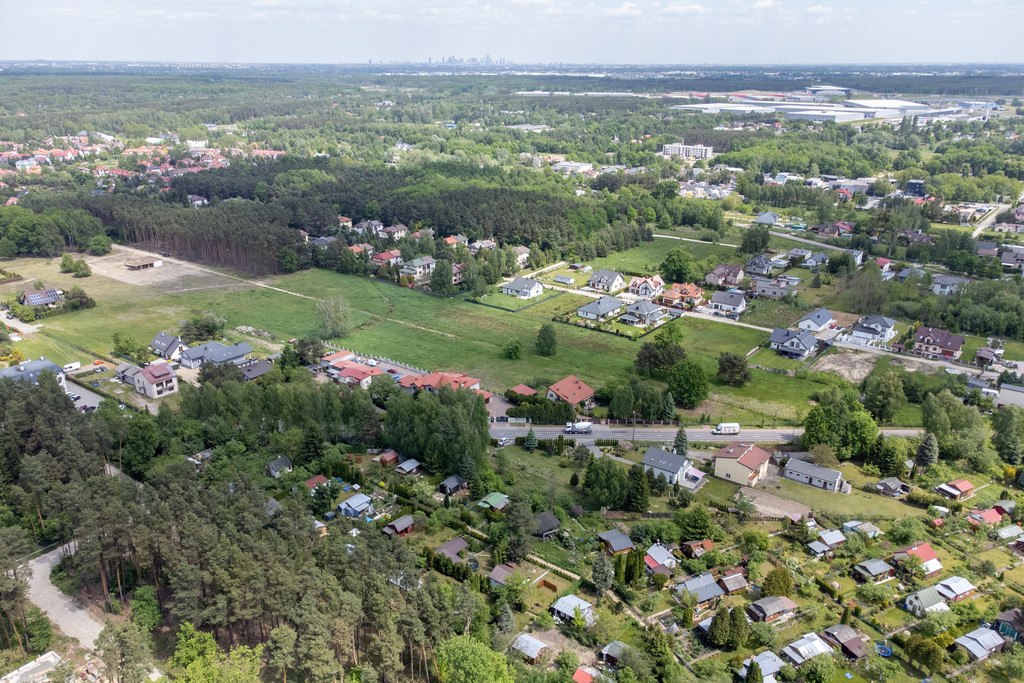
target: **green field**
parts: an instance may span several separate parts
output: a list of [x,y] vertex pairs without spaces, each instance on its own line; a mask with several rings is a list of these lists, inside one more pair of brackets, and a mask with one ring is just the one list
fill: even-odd
[[771,349],[762,349],[749,358],[749,365],[758,365],[769,368],[784,370],[797,370],[807,362],[807,360],[799,360],[786,357],[779,354],[775,351]]
[[798,297],[795,303],[786,302],[781,300],[759,299],[751,303],[742,315],[742,322],[769,328],[778,327],[786,328],[795,326],[796,322],[806,314],[812,310],[812,306],[803,302]]

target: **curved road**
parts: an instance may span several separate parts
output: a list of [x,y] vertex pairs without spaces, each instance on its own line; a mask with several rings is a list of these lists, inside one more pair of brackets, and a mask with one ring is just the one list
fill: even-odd
[[58,548],[27,562],[31,572],[28,588],[28,599],[48,616],[66,636],[77,640],[86,649],[93,650],[97,639],[104,625],[84,607],[62,592],[50,582],[50,572],[63,558],[66,553],[64,546]]
[[[804,432],[802,427],[761,428],[743,428],[738,435],[712,435],[710,427],[685,429],[690,442],[719,442],[726,443],[738,440],[747,442],[774,443],[793,441]],[[582,443],[592,442],[596,439],[610,439],[633,440],[634,428],[628,425],[594,425],[592,435],[566,435],[562,426],[533,426],[534,432],[538,438],[553,439],[560,435],[573,438]],[[677,427],[658,427],[636,426],[635,433],[637,440],[670,442],[675,438]],[[491,423],[490,433],[493,438],[510,438],[526,435],[530,425],[511,425],[504,423]],[[887,428],[881,430],[884,434],[892,436],[917,436],[922,430],[911,428]]]

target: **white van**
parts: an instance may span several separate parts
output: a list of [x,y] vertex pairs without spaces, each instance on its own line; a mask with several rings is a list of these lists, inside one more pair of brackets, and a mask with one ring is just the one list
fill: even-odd
[[720,423],[714,428],[713,428],[711,433],[714,435],[737,435],[740,431],[740,425],[737,423]]
[[81,362],[73,362],[67,364],[63,366],[63,372],[66,373],[72,372],[81,369]]
[[375,367],[378,365],[378,361],[372,358],[368,358],[365,362],[365,364],[371,367]]

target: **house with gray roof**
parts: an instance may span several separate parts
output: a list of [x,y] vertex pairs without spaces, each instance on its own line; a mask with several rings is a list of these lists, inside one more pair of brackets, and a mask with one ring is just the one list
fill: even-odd
[[579,317],[591,320],[604,321],[618,315],[622,308],[623,302],[616,298],[609,296],[604,296],[596,300],[591,301],[577,309],[576,313]]
[[181,337],[172,335],[165,332],[158,332],[150,343],[149,347],[151,351],[162,358],[169,360],[178,360],[182,352],[189,348]]
[[252,350],[248,343],[242,342],[229,346],[219,342],[213,341],[187,349],[181,353],[180,361],[182,366],[188,368],[198,368],[208,362],[218,366],[228,363],[240,365],[247,361],[252,354]]
[[798,667],[813,657],[823,654],[831,654],[834,650],[816,633],[807,633],[799,639],[788,645],[782,649],[782,654],[783,658],[791,662],[793,665]]
[[795,359],[803,360],[810,356],[817,348],[817,340],[811,333],[805,330],[795,331],[783,328],[774,328],[769,340],[770,348],[776,351],[780,355]]
[[458,475],[450,475],[439,484],[439,489],[441,493],[451,496],[456,494],[467,488],[467,483],[465,479]]
[[621,289],[626,285],[623,276],[617,272],[603,269],[597,271],[592,274],[588,281],[588,286],[599,291],[609,292],[614,292]]
[[608,665],[613,667],[617,666],[619,661],[624,653],[629,649],[629,646],[621,641],[613,640],[600,651],[599,656],[600,661]]
[[25,290],[19,300],[22,305],[31,307],[44,306],[53,307],[60,303],[62,299],[62,294],[57,290],[52,288],[38,289],[30,288]]
[[861,562],[854,567],[855,577],[864,582],[869,582],[880,583],[890,580],[895,574],[895,569],[885,561],[880,559],[872,559]]
[[923,278],[927,272],[922,269],[915,267],[908,267],[898,272],[895,277],[896,281],[901,283],[911,278]]
[[739,674],[742,679],[746,680],[750,668],[753,663],[757,663],[762,675],[764,683],[776,683],[776,676],[786,664],[783,660],[769,650],[766,651],[745,660]]
[[577,609],[585,622],[587,627],[591,626],[596,622],[597,616],[593,611],[593,607],[590,603],[575,595],[568,595],[560,598],[552,605],[551,612],[555,618],[564,621],[574,620]]
[[932,278],[931,292],[937,295],[946,296],[957,292],[970,282],[968,279],[951,275],[941,274],[936,274]]
[[456,537],[442,544],[435,550],[435,554],[443,556],[451,560],[455,565],[465,560],[459,554],[468,547],[468,543],[464,538]]
[[772,279],[754,275],[756,276],[752,276],[751,287],[751,291],[754,296],[758,298],[779,299],[789,296],[795,295],[799,282],[794,283],[790,278],[781,278]]
[[519,635],[513,642],[512,649],[521,654],[528,663],[534,665],[538,663],[541,656],[548,646],[541,641],[526,633]]
[[691,594],[695,598],[696,602],[695,607],[698,611],[710,607],[715,600],[724,594],[724,590],[717,583],[710,572],[705,572],[697,576],[692,577],[676,585],[677,592],[686,592]]
[[290,473],[292,471],[293,465],[292,461],[286,456],[280,456],[267,464],[267,474],[273,478],[278,479],[284,474]]
[[489,583],[491,587],[499,587],[507,585],[509,579],[515,572],[515,568],[507,564],[499,564],[493,568],[488,577]]
[[644,327],[657,324],[665,317],[667,311],[664,307],[656,305],[646,300],[627,305],[626,312],[619,319],[620,322],[640,327]]
[[543,285],[537,280],[527,278],[517,277],[510,282],[504,283],[500,286],[500,293],[522,299],[530,299],[539,296],[543,293]]
[[543,540],[547,540],[553,537],[560,527],[560,522],[551,510],[544,510],[536,516],[537,530],[536,535],[540,536]]
[[361,493],[357,493],[337,506],[338,511],[345,517],[356,518],[375,515],[375,511],[372,500],[368,495]]
[[754,257],[747,262],[744,269],[749,274],[764,276],[768,275],[772,272],[773,268],[772,260],[766,255],[760,255]]
[[790,480],[825,490],[838,492],[843,490],[845,484],[842,473],[836,470],[822,467],[810,462],[791,458],[783,469],[783,476]]
[[1002,651],[1006,644],[1002,636],[995,630],[985,627],[980,627],[958,638],[954,642],[967,651],[972,661],[984,661],[992,654]]
[[728,313],[737,316],[745,310],[746,306],[746,301],[742,293],[738,292],[731,292],[717,291],[713,296],[709,305],[711,309]]
[[610,554],[614,556],[628,552],[634,548],[633,544],[630,538],[625,534],[617,529],[612,529],[598,534],[599,539]]
[[754,601],[747,606],[747,613],[752,621],[770,623],[790,616],[796,612],[798,605],[788,597],[782,596],[771,596]]
[[820,332],[828,327],[834,321],[834,317],[832,313],[826,309],[820,308],[802,317],[797,323],[798,329],[814,333]]
[[782,218],[774,212],[767,211],[761,213],[755,218],[753,222],[760,225],[775,226]]
[[871,343],[887,343],[896,335],[895,320],[879,315],[869,315],[860,320],[852,329],[850,333],[851,341],[862,344]]
[[27,360],[0,370],[0,378],[4,377],[18,381],[24,381],[34,384],[38,384],[42,372],[52,373],[61,387],[65,387],[65,374],[62,367],[44,358],[38,360]]
[[931,586],[919,590],[908,595],[905,600],[904,606],[910,613],[919,618],[923,618],[927,613],[936,612],[949,612],[950,608],[938,591],[937,586]]
[[646,451],[641,463],[647,471],[652,471],[654,476],[664,475],[669,485],[679,483],[687,470],[692,466],[692,462],[686,457],[651,445]]

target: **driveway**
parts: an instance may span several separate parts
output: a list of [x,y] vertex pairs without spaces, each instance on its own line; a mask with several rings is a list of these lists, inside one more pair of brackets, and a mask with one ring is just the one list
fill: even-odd
[[63,593],[50,582],[50,572],[62,559],[65,552],[61,547],[27,562],[32,573],[29,579],[28,596],[29,600],[47,614],[50,619],[67,636],[78,640],[83,647],[92,650],[104,624],[91,614],[88,609]]
[[3,321],[5,325],[23,335],[28,334],[32,334],[38,331],[39,326],[23,322],[15,318],[10,318]]

